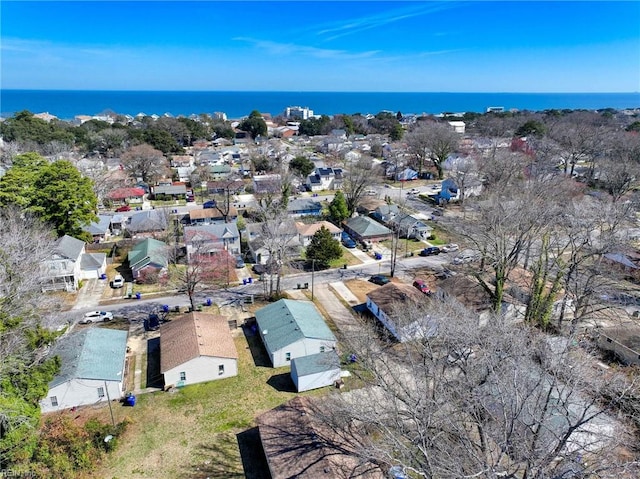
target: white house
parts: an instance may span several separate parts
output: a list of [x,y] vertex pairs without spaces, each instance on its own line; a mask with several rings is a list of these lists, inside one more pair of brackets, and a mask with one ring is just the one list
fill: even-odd
[[339,358],[336,351],[332,350],[316,354],[292,359],[291,364],[291,378],[295,385],[298,392],[306,391],[332,385],[339,380],[341,371]]
[[455,133],[464,134],[466,126],[464,121],[449,121],[448,123]]
[[97,278],[106,271],[106,253],[85,253],[85,242],[67,235],[65,235],[56,241],[51,258],[42,265],[42,290],[60,290],[73,291],[78,290],[79,280]]
[[[418,338],[435,336],[437,329],[435,320],[425,313],[420,307],[429,300],[427,296],[411,285],[391,282],[385,285],[375,289],[367,294],[366,306],[369,310],[386,328],[398,341],[403,342]],[[419,319],[407,319],[407,310],[415,310]]]
[[294,220],[292,218],[288,218],[281,223],[270,220],[259,223],[251,223],[247,224],[244,233],[254,262],[261,264],[267,264],[271,259],[271,253],[274,248],[279,249],[277,246],[283,243],[288,257],[295,257],[300,254],[301,246],[298,240],[298,234]]
[[295,223],[300,243],[302,246],[307,247],[310,243],[312,238],[323,226],[330,232],[333,239],[340,241],[341,237],[342,229],[327,221],[321,221],[310,224],[298,222]]
[[127,342],[127,331],[92,327],[63,336],[58,340],[49,353],[50,357],[59,356],[61,360],[61,368],[59,372],[49,384],[49,390],[45,399],[39,401],[42,412],[51,412],[84,405],[89,405],[121,398],[125,385],[124,373]]
[[288,366],[293,359],[329,351],[336,348],[337,340],[312,302],[282,299],[256,311],[256,319],[260,336],[264,344],[273,367]]
[[236,223],[223,223],[219,224],[214,224],[184,227],[184,236],[187,250],[187,254],[189,258],[196,252],[200,254],[211,254],[225,250],[232,255],[237,255],[241,253],[241,248],[240,235]]
[[318,168],[311,174],[307,178],[306,185],[309,190],[313,192],[325,190],[335,190],[341,188],[343,179],[343,170],[339,168],[332,168],[329,167],[325,168]]
[[165,385],[181,386],[231,377],[238,375],[238,354],[226,318],[215,314],[193,312],[171,321],[162,325],[160,338],[161,372],[164,376]]

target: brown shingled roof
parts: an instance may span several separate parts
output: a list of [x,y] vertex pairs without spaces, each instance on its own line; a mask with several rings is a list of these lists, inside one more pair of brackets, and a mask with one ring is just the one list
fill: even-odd
[[206,313],[193,312],[175,319],[163,325],[161,329],[161,373],[167,371],[190,360],[201,356],[218,357],[237,359],[238,354],[225,317],[218,315]]
[[[222,219],[223,217],[222,213],[216,208],[204,208],[202,209],[194,209],[189,211],[189,216],[192,220],[196,219],[213,218]],[[229,208],[229,212],[227,216],[232,217],[238,215],[236,207],[230,206]]]
[[423,303],[428,299],[425,295],[412,285],[401,283],[390,282],[385,285],[371,291],[366,295],[388,314],[392,312],[395,305],[403,304],[410,302],[417,304]]
[[327,478],[336,479],[359,478],[384,478],[381,470],[373,464],[361,460],[351,452],[351,445],[340,433],[334,430],[322,420],[323,414],[320,410],[322,404],[309,397],[299,396],[288,402],[259,416],[257,420],[261,440],[272,479],[299,478]]

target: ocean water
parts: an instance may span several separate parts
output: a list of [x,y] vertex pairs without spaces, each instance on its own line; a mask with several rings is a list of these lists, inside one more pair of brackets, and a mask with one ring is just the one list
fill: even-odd
[[161,115],[168,112],[173,116],[206,113],[223,112],[231,119],[244,117],[254,110],[275,115],[281,114],[289,106],[309,107],[316,114],[373,114],[384,111],[421,114],[422,113],[437,114],[445,112],[485,112],[488,107],[503,107],[507,110],[513,109],[538,111],[548,109],[567,109],[640,108],[640,93],[403,93],[335,92],[179,91],[75,91],[35,90],[0,90],[0,115],[7,117],[18,111],[28,110],[34,113],[47,112],[64,120],[72,119],[77,115],[95,115],[109,110],[121,114],[136,115],[140,113]]

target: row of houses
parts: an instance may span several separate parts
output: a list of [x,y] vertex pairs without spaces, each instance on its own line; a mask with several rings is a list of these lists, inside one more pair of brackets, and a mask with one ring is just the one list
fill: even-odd
[[[66,335],[59,339],[49,352],[50,357],[59,356],[61,360],[61,369],[48,386],[48,394],[39,404],[44,413],[124,398],[126,392],[126,375],[133,373],[127,370],[127,331],[95,327],[89,327]],[[337,340],[314,305],[308,301],[297,301],[282,299],[256,311],[255,324],[273,367],[289,366],[292,380],[298,392],[331,385],[340,378],[340,364],[337,352]],[[165,387],[178,387],[238,376],[238,354],[227,318],[220,315],[198,312],[190,312],[163,324],[160,329],[160,367]]]

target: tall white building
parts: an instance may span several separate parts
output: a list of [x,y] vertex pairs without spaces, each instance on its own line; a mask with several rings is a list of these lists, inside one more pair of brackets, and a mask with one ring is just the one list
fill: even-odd
[[285,113],[285,117],[289,119],[295,118],[297,119],[306,120],[314,116],[314,111],[307,107],[291,106],[286,108]]

